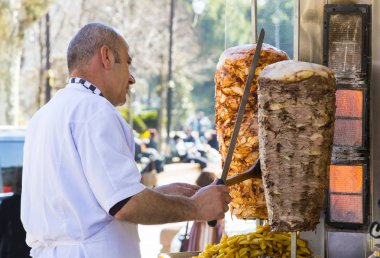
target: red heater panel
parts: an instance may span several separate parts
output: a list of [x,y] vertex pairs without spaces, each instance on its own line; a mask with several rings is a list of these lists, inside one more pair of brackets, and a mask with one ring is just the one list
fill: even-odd
[[357,196],[353,195],[340,195],[330,194],[330,221],[334,222],[349,223],[359,223],[359,224],[363,223],[363,202],[362,204],[363,199],[361,195]]
[[339,117],[351,117],[362,118],[363,108],[363,92],[360,90],[348,90],[344,89],[346,90],[337,90],[336,95],[336,116]]
[[334,143],[334,145],[347,146],[358,147],[362,146],[362,120],[337,119],[335,121]]

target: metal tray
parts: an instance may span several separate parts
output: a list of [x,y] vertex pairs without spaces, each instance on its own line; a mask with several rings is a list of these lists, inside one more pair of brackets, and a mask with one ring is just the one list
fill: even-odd
[[162,253],[157,257],[160,258],[192,258],[194,256],[198,256],[200,252],[198,251],[196,252],[185,252],[169,253]]

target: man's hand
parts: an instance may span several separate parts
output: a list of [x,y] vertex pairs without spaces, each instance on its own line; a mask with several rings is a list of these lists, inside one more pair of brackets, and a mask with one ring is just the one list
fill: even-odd
[[185,183],[174,183],[170,184],[156,187],[153,190],[163,194],[173,195],[177,195],[189,197],[193,196],[200,187],[198,186]]
[[202,188],[193,196],[191,198],[195,201],[195,205],[198,215],[197,220],[203,220],[207,221],[211,220],[220,219],[224,217],[224,213],[228,210],[228,205],[231,201],[231,198],[229,194],[229,188],[224,185],[216,185],[216,180],[213,184]]

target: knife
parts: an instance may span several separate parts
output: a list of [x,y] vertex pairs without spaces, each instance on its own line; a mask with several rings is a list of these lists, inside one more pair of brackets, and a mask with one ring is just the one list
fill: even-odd
[[[235,123],[234,128],[233,134],[232,134],[227,154],[223,169],[221,178],[217,180],[217,185],[226,184],[227,175],[229,170],[232,159],[233,154],[235,147],[241,124],[243,118],[248,97],[254,77],[256,68],[259,60],[262,44],[264,39],[265,33],[264,29],[261,30],[255,52],[253,58],[248,77],[246,83],[243,95],[239,106],[238,113]],[[217,224],[216,220],[208,221],[208,225],[213,227]]]
[[260,160],[258,159],[252,166],[242,173],[236,175],[228,178],[225,183],[226,183],[227,186],[230,186],[244,181],[248,179],[255,178],[261,178]]

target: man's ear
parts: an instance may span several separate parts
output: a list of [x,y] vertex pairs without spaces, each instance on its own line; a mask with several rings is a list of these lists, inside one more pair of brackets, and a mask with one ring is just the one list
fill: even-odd
[[104,68],[108,70],[109,69],[110,69],[115,62],[115,59],[113,54],[111,50],[107,45],[103,45],[100,49],[100,54],[101,62]]

